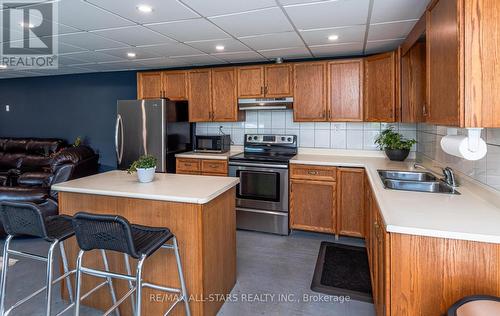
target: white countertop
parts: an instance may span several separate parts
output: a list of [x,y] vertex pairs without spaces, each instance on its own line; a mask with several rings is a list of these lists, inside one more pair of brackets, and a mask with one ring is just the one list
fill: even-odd
[[180,158],[199,159],[203,159],[224,160],[228,160],[229,157],[236,154],[240,153],[240,151],[232,151],[224,153],[211,153],[199,152],[189,151],[191,152],[187,152],[175,155],[176,158]]
[[207,203],[238,184],[240,179],[232,177],[223,177],[156,173],[154,182],[148,183],[138,183],[136,174],[129,174],[125,171],[112,171],[69,181],[52,186],[53,190],[64,192],[80,193],[133,198],[199,204],[203,204]]
[[494,243],[500,243],[500,208],[477,194],[477,188],[472,188],[473,184],[465,183],[457,189],[462,195],[451,195],[443,194],[400,191],[385,189],[377,172],[378,169],[406,170],[413,170],[413,161],[405,162],[392,162],[386,158],[313,154],[299,154],[289,162],[296,164],[304,164],[352,167],[364,167],[373,190],[374,196],[377,201],[388,232],[426,236]]

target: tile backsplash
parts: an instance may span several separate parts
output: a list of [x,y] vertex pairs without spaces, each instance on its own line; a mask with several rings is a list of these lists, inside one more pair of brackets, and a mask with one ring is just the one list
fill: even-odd
[[326,122],[306,123],[293,122],[293,110],[276,110],[274,111],[247,111],[245,122],[227,123],[222,122],[200,123],[196,123],[196,134],[200,135],[213,134],[218,134],[221,126],[223,133],[231,135],[231,138],[235,145],[243,145],[244,134],[258,133],[279,134],[286,134],[297,135],[299,146],[309,148],[355,149],[364,150],[378,150],[374,143],[374,139],[378,136],[381,130],[387,126],[391,125],[407,138],[416,138],[416,124],[380,123],[342,122],[330,123]]
[[[446,154],[441,148],[440,143],[442,137],[447,135],[447,127],[425,124],[418,124],[417,129],[417,159],[425,157],[433,160],[442,165],[449,166],[455,170],[495,189],[500,191],[500,129],[484,129],[482,132],[482,138],[486,141],[488,149],[488,153],[483,159],[476,161],[470,161],[457,157]],[[466,134],[466,129],[458,129],[458,134]]]

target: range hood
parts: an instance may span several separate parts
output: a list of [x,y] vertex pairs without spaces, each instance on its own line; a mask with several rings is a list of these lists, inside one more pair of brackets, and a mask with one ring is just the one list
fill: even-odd
[[276,110],[293,109],[293,97],[286,97],[284,98],[270,98],[238,99],[238,106],[240,110]]

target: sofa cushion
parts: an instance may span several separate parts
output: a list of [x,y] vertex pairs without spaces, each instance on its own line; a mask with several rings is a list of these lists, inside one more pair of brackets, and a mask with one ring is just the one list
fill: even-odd
[[3,153],[4,152],[4,148],[5,144],[7,141],[7,139],[1,138],[0,139],[0,153]]
[[28,154],[33,155],[45,156],[47,157],[57,152],[66,146],[66,144],[63,140],[53,139],[38,139],[36,140],[30,140],[26,146],[26,150]]
[[51,183],[51,181],[53,177],[53,173],[45,172],[28,172],[21,174],[17,180],[18,184],[22,186],[34,186],[49,187]]
[[28,140],[26,139],[10,139],[5,143],[4,147],[4,151],[7,153],[24,153],[26,152]]
[[16,187],[0,187],[0,201],[12,201],[27,202],[40,203],[45,201],[49,196],[49,189],[45,188]]
[[22,172],[34,172],[41,171],[50,170],[52,159],[51,157],[40,156],[36,156],[28,155],[30,156],[25,156],[22,160],[22,162],[20,168]]
[[5,154],[0,157],[0,171],[7,171],[11,169],[19,169],[21,165],[23,155],[21,154]]
[[55,171],[59,166],[70,163],[77,164],[83,160],[93,157],[96,155],[92,148],[85,146],[78,146],[76,147],[69,147],[59,152],[53,157],[52,164],[52,170]]

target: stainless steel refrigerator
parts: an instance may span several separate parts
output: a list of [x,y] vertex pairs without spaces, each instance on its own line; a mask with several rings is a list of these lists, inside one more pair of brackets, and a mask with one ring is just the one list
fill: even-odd
[[115,135],[115,143],[118,168],[122,170],[128,169],[132,162],[143,155],[153,155],[158,159],[157,172],[175,172],[175,153],[192,150],[192,127],[188,120],[188,102],[171,101],[166,99],[153,99],[151,100],[118,100],[117,105],[117,113]]

